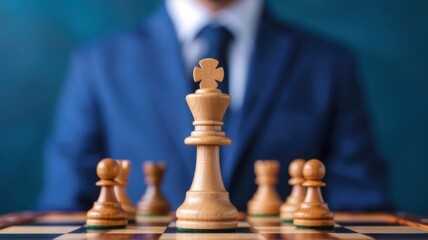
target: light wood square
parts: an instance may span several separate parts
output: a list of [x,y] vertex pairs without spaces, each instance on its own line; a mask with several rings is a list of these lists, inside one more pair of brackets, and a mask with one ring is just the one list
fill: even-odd
[[9,227],[2,230],[0,230],[0,234],[63,234],[68,233],[77,229],[81,227],[79,226],[11,226],[13,227]]
[[248,228],[252,226],[247,222],[243,221],[239,221],[238,224],[238,228]]
[[68,234],[62,235],[54,239],[57,240],[83,240],[94,239],[98,239],[104,234],[102,233],[80,233],[76,234]]
[[145,217],[137,216],[136,221],[136,222],[141,223],[168,223],[172,220],[171,216],[149,216]]
[[359,233],[368,234],[407,234],[428,233],[428,231],[416,227],[402,226],[347,226],[346,228]]
[[268,234],[274,234],[279,233],[277,234],[286,233],[319,233],[321,232],[317,230],[307,229],[301,229],[297,228],[294,226],[287,225],[283,225],[281,226],[271,226],[255,227],[258,232]]
[[368,236],[362,234],[354,233],[328,233],[333,237],[342,240],[373,240],[375,239]]
[[162,235],[161,234],[160,240],[202,240],[200,239],[209,240],[219,240],[217,239],[226,240],[262,240],[266,239],[260,234],[256,233],[239,233],[235,234],[225,233],[166,233]]
[[59,223],[63,222],[70,223],[78,223],[85,222],[86,220],[86,214],[78,213],[71,213],[67,214],[49,214],[42,216],[36,218],[35,221],[37,223]]
[[162,234],[166,229],[166,227],[152,226],[128,226],[127,228],[121,229],[109,230],[105,232],[108,234]]

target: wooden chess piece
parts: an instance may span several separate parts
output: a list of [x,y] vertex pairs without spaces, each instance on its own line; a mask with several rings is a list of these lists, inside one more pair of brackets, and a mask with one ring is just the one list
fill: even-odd
[[128,160],[116,160],[117,163],[119,167],[119,173],[117,177],[115,179],[117,183],[118,181],[118,185],[114,186],[114,190],[117,200],[121,203],[122,209],[124,209],[128,214],[128,220],[129,222],[133,222],[135,221],[136,209],[132,203],[128,195],[126,189],[127,184],[128,186],[128,179],[131,168],[131,162]]
[[256,176],[256,183],[258,187],[256,192],[248,203],[247,207],[247,211],[250,216],[259,217],[270,217],[279,215],[279,209],[282,202],[275,188],[275,186],[278,180],[278,174],[280,165],[278,161],[274,160],[257,160],[254,165],[254,169]]
[[320,160],[313,159],[306,162],[303,167],[303,175],[306,180],[303,184],[304,187],[307,187],[307,190],[305,198],[298,211],[294,215],[294,219],[293,223],[298,227],[307,228],[330,229],[334,227],[334,215],[329,210],[328,206],[324,201],[319,187],[323,187],[327,184],[321,181],[325,175],[325,169],[324,165]]
[[105,158],[100,161],[97,166],[97,174],[100,179],[96,184],[96,185],[101,187],[99,198],[94,204],[92,209],[87,212],[86,228],[95,229],[104,229],[125,228],[128,222],[128,213],[122,209],[121,205],[116,199],[113,187],[118,184],[114,179],[116,178],[119,173],[119,166],[112,158]]
[[146,162],[143,165],[143,171],[145,176],[146,190],[138,204],[137,208],[139,217],[143,217],[161,215],[168,215],[170,210],[169,204],[162,193],[160,187],[165,171],[166,167],[164,163]]
[[289,168],[289,172],[290,178],[288,182],[292,187],[291,193],[290,194],[280,208],[280,218],[282,222],[288,222],[292,223],[294,214],[300,207],[300,205],[303,201],[305,197],[306,188],[301,185],[305,182],[305,178],[303,176],[303,167],[305,163],[305,159],[295,159],[290,163]]
[[237,228],[237,223],[238,210],[230,203],[229,195],[224,186],[220,170],[219,145],[230,145],[231,141],[220,128],[223,124],[222,119],[230,101],[230,96],[224,94],[218,89],[216,80],[222,82],[224,73],[223,68],[217,68],[219,62],[214,59],[205,59],[200,61],[201,68],[195,67],[193,74],[195,82],[201,81],[200,88],[193,94],[187,95],[186,100],[194,118],[195,131],[192,132],[190,137],[185,139],[186,145],[197,145],[197,151],[195,172],[191,188],[187,191],[185,200],[182,205],[178,208],[176,214],[178,219],[176,224],[179,231],[193,231],[197,232],[212,231],[216,232],[229,231],[233,230]]

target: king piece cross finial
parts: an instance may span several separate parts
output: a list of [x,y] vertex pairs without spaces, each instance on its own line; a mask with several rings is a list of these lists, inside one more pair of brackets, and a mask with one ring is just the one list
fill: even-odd
[[201,81],[200,86],[201,89],[217,89],[218,85],[216,81],[221,82],[223,81],[224,75],[224,71],[223,67],[217,68],[219,62],[216,60],[211,58],[207,58],[202,60],[199,63],[201,67],[202,68],[196,67],[194,68],[193,75],[194,81],[197,82]]

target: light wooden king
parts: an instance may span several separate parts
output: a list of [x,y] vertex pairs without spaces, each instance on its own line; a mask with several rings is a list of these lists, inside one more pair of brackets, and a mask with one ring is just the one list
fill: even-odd
[[177,228],[182,231],[191,230],[227,230],[237,228],[237,220],[238,210],[230,203],[229,195],[224,186],[220,169],[219,146],[224,145],[230,145],[231,141],[221,129],[223,124],[222,120],[230,101],[230,96],[221,92],[217,87],[217,81],[221,82],[223,80],[224,72],[223,68],[217,68],[218,64],[217,60],[208,58],[200,61],[201,68],[195,67],[193,74],[195,82],[201,81],[200,88],[193,94],[187,95],[186,100],[194,118],[193,124],[195,128],[190,137],[185,138],[186,145],[197,145],[197,155],[195,172],[193,182],[189,191],[187,191],[185,201],[177,210]]

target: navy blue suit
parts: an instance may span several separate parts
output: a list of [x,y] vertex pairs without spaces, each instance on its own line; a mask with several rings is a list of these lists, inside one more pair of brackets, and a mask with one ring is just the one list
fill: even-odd
[[[79,210],[89,210],[99,193],[99,189],[94,185],[97,180],[95,171],[97,162],[102,158],[131,159],[133,166],[130,178],[129,194],[135,203],[145,191],[141,167],[143,159],[167,162],[167,170],[163,186],[163,190],[174,210],[182,203],[186,192],[190,188],[195,166],[195,146],[185,146],[183,141],[193,130],[191,114],[184,97],[194,90],[194,84],[184,66],[181,47],[166,9],[162,8],[137,28],[110,37],[98,43],[81,48],[73,54],[67,80],[60,100],[53,133],[46,147],[45,185],[41,196],[40,207],[44,209]],[[221,148],[222,175],[232,201],[239,210],[245,210],[247,202],[255,191],[253,164],[256,159],[277,159],[281,162],[280,181],[278,189],[283,198],[289,193],[288,178],[288,163],[295,158],[318,158],[324,161],[327,171],[325,180],[328,186],[323,190],[325,199],[333,210],[359,210],[384,209],[387,205],[385,167],[376,154],[359,84],[356,78],[353,58],[346,50],[330,42],[281,23],[266,11],[262,15],[251,63],[244,103],[239,111],[230,112],[225,128],[226,134],[232,138],[232,145]]]

